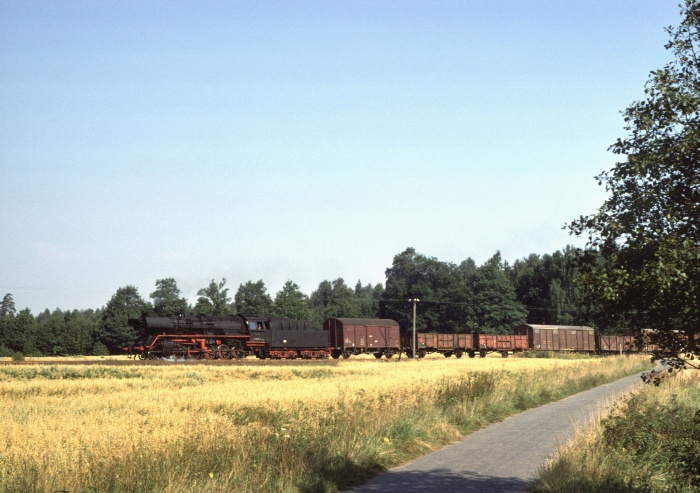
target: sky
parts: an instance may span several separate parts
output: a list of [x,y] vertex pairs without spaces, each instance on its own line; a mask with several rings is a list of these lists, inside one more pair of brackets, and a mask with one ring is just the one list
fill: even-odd
[[174,277],[184,297],[195,303],[197,290],[225,277],[232,296],[243,282],[263,280],[272,297],[290,279],[309,295],[322,281],[343,278],[348,285],[382,283],[394,257],[410,247],[427,256],[455,264],[472,257],[479,266],[498,252],[510,263],[534,253],[542,255],[586,243],[563,228],[575,218],[595,212],[607,195],[594,178],[619,160],[607,147],[626,135],[621,110],[642,97],[649,72],[671,61],[664,27],[679,24],[678,0],[647,0],[341,1],[63,1],[1,0],[0,5],[0,296],[11,292],[17,309],[95,309],[106,305],[119,288],[132,284],[147,301],[158,279]]

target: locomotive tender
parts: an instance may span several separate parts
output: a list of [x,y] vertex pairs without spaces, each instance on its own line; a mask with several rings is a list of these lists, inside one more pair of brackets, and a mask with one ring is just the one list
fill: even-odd
[[[398,322],[388,319],[332,318],[324,322],[323,330],[314,330],[308,321],[269,317],[251,314],[223,315],[194,314],[180,315],[160,315],[154,312],[146,312],[138,319],[130,319],[128,323],[130,328],[139,334],[138,342],[129,349],[142,359],[180,358],[197,359],[238,359],[251,355],[261,359],[304,359],[347,358],[352,355],[373,354],[376,358],[389,357],[403,353],[411,357],[413,353],[413,338],[410,332],[401,333]],[[455,356],[460,359],[466,352],[471,359],[478,353],[482,358],[491,352],[498,352],[505,358],[512,352],[531,350],[599,353],[645,352],[651,349],[646,346],[639,335],[613,336],[596,334],[593,328],[576,326],[521,325],[515,328],[513,334],[453,333],[422,332],[417,334],[416,356],[421,358],[430,353],[439,353],[447,357]]]

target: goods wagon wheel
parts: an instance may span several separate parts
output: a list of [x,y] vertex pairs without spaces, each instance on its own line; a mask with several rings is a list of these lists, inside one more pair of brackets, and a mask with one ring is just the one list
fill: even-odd
[[338,359],[342,353],[342,351],[338,350],[332,350],[331,355],[332,358],[334,359]]
[[386,351],[385,354],[385,356],[387,359],[391,359],[393,357],[395,353],[392,351]]
[[464,353],[460,350],[458,350],[454,352],[456,358],[462,358],[463,354]]
[[376,359],[380,359],[382,357],[383,353],[380,351],[378,352],[373,353],[373,355]]
[[444,354],[444,357],[448,358],[452,356],[453,353],[450,351],[448,351],[442,354]]
[[231,359],[233,355],[231,348],[228,345],[224,344],[220,344],[216,349],[219,358],[222,359]]
[[467,352],[469,353],[468,354],[469,358],[474,358],[476,354],[475,351],[471,350]]
[[424,350],[419,350],[416,354],[418,358],[424,358],[426,355],[426,351]]
[[343,352],[342,355],[344,359],[348,359],[351,355],[351,353],[347,351],[345,352]]

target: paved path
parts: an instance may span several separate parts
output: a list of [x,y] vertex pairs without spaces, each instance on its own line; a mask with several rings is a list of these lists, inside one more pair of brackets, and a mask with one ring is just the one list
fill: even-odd
[[461,441],[402,466],[383,473],[364,485],[353,489],[351,493],[407,493],[428,492],[451,493],[492,492],[523,492],[528,490],[531,480],[535,478],[539,469],[546,461],[573,433],[575,429],[586,425],[603,409],[613,403],[615,399],[643,383],[637,374],[516,415],[471,434]]

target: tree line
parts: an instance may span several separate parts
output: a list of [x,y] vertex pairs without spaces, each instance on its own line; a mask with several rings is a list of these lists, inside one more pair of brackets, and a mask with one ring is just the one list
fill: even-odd
[[0,304],[0,355],[103,355],[118,352],[135,341],[136,335],[127,327],[127,320],[150,310],[165,314],[191,313],[221,314],[252,313],[312,321],[313,326],[320,329],[324,320],[335,317],[356,318],[390,318],[398,321],[404,329],[412,325],[411,299],[417,298],[417,326],[422,329],[452,332],[473,332],[507,333],[515,326],[524,322],[570,324],[581,321],[585,313],[580,308],[580,297],[574,284],[576,248],[569,247],[549,255],[531,255],[510,265],[497,253],[480,267],[470,258],[456,264],[421,254],[411,247],[395,256],[391,267],[386,269],[386,284],[364,284],[359,281],[352,288],[342,278],[322,281],[310,295],[305,295],[291,279],[272,297],[262,280],[241,283],[233,296],[225,278],[214,280],[198,291],[196,301],[192,304],[183,296],[174,278],[158,279],[148,301],[131,285],[119,288],[103,308],[92,310],[47,310],[35,316],[27,309],[17,311],[11,294],[7,293]]

